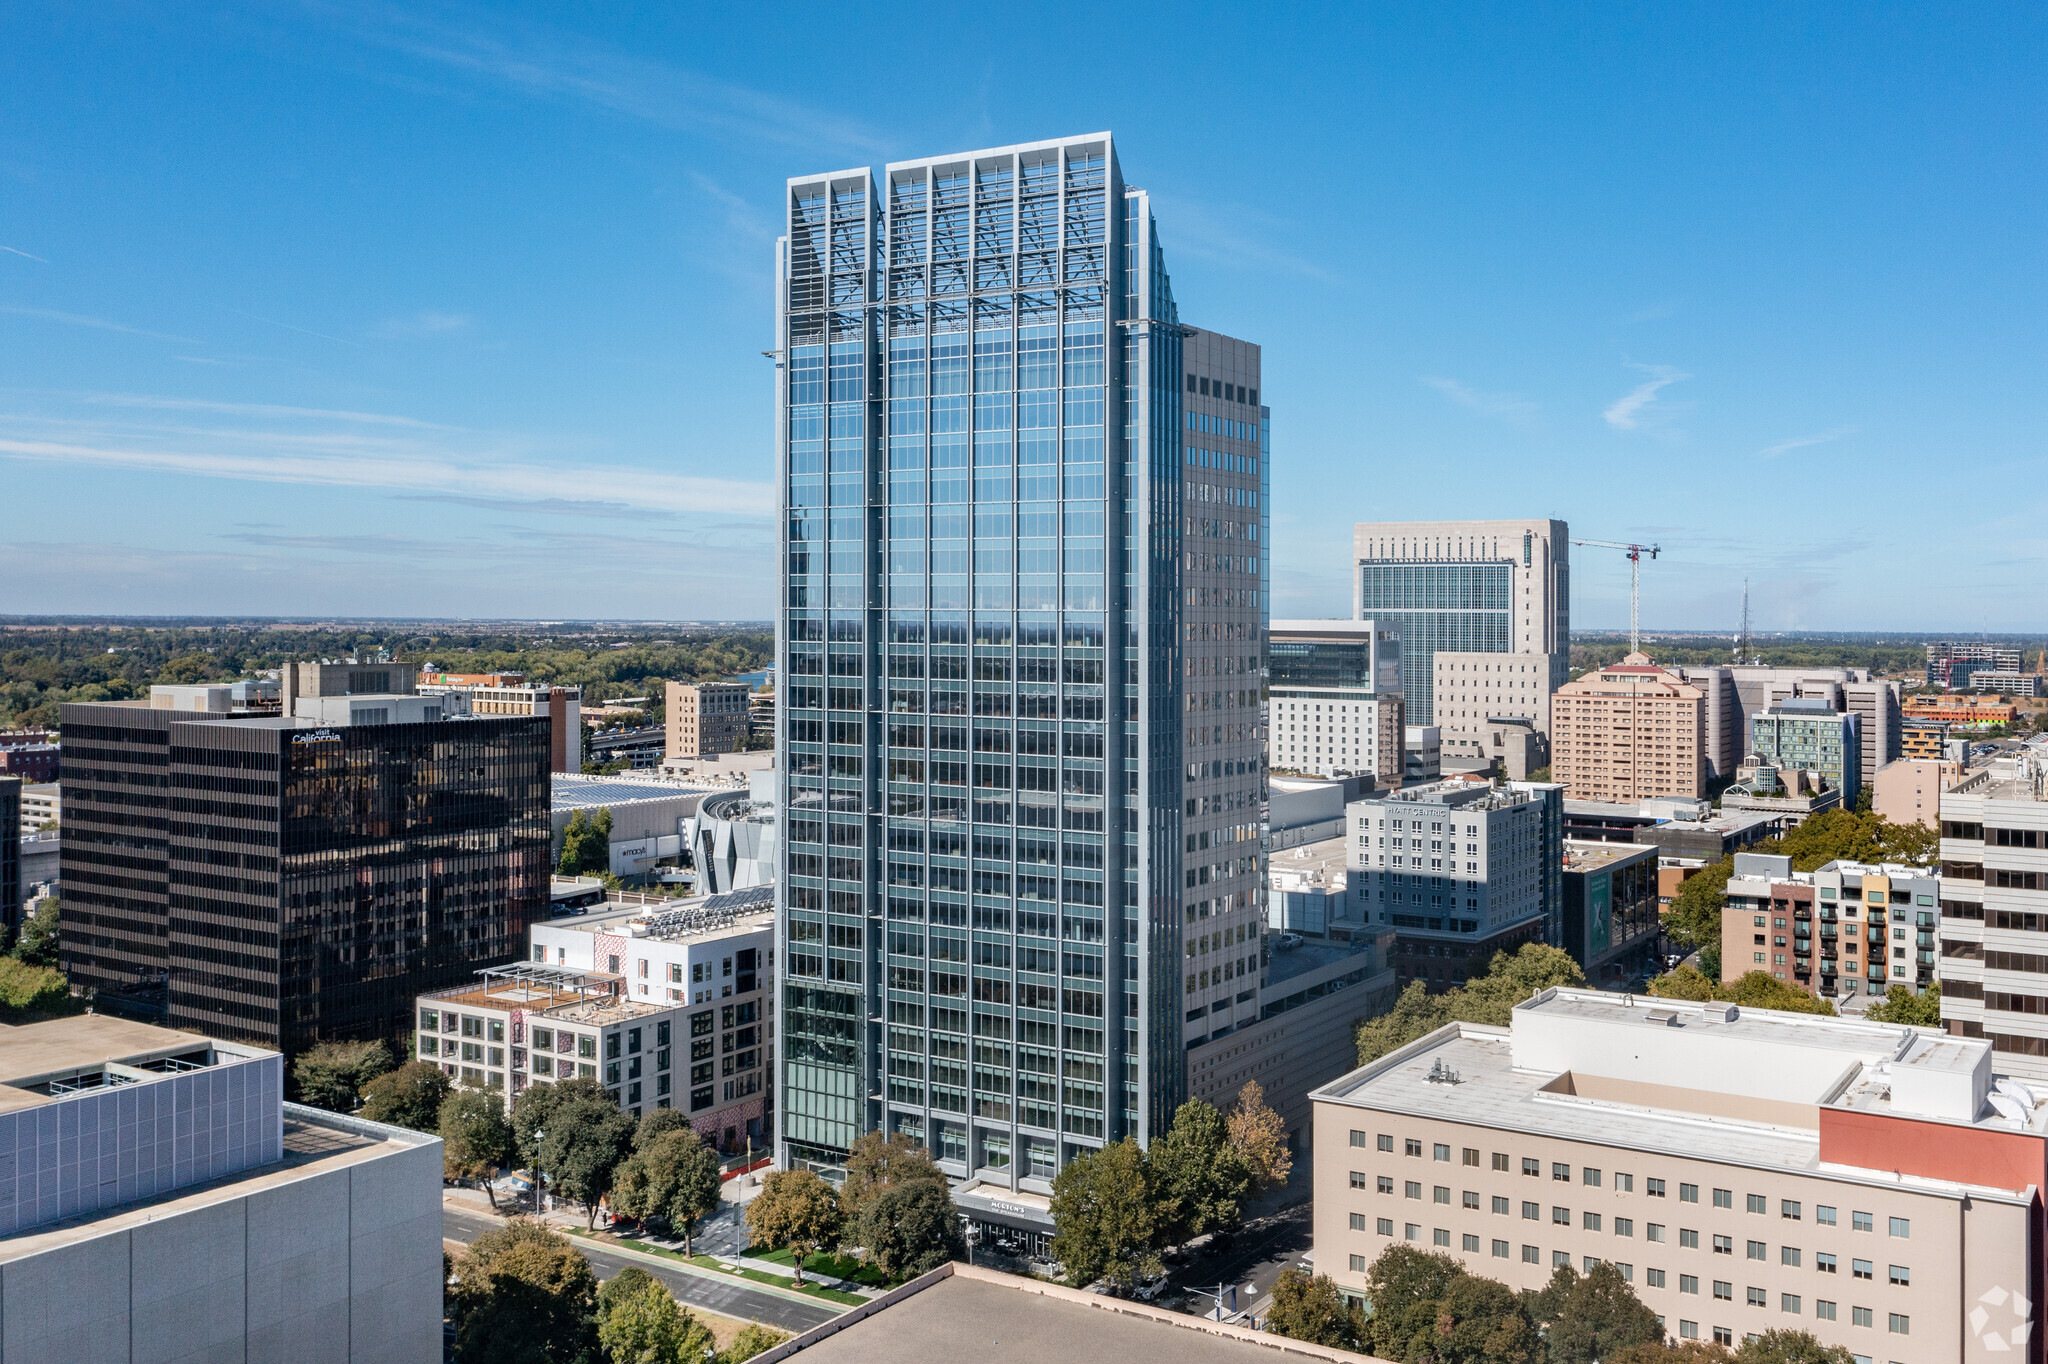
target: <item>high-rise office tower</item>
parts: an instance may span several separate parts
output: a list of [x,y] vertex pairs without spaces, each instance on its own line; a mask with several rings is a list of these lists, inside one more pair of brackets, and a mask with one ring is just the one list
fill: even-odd
[[[228,709],[227,688],[157,688],[151,702],[67,703],[62,714],[75,765],[67,769],[61,942],[71,983],[140,999],[157,989],[169,1024],[294,1052],[324,1039],[392,1037],[408,1031],[415,995],[468,980],[474,968],[522,958],[527,926],[546,912],[548,843],[548,722],[544,716],[441,719],[440,698],[413,695],[299,694],[293,717]],[[169,708],[178,691],[202,693],[189,708]]]
[[780,1155],[794,1162],[837,1163],[860,1132],[881,1128],[926,1142],[949,1172],[1042,1191],[1062,1161],[1111,1140],[1160,1133],[1187,1089],[1187,1049],[1255,1017],[1262,950],[1260,677],[1266,604],[1267,429],[1256,346],[1181,325],[1147,194],[1124,183],[1107,133],[790,179],[778,274],[779,448],[783,516],[777,726],[782,805]]
[[1434,704],[1434,657],[1438,652],[1546,655],[1547,687],[1553,691],[1569,679],[1569,545],[1567,525],[1558,519],[1445,522],[1357,523],[1354,529],[1354,618],[1394,624],[1401,631],[1403,687],[1409,724],[1439,725]]

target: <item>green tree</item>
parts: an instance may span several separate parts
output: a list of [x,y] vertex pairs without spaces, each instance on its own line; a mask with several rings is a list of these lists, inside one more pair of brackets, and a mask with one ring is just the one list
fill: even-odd
[[1248,1081],[1241,1089],[1237,1100],[1227,1116],[1229,1148],[1245,1166],[1250,1179],[1250,1190],[1254,1193],[1286,1184],[1291,1172],[1293,1157],[1288,1145],[1286,1129],[1278,1114],[1265,1102],[1262,1087],[1255,1081]]
[[1367,1297],[1375,1306],[1362,1337],[1366,1352],[1390,1360],[1407,1359],[1409,1346],[1418,1339],[1427,1340],[1438,1324],[1439,1308],[1454,1283],[1465,1275],[1464,1266],[1450,1256],[1431,1253],[1398,1244],[1384,1249],[1367,1270]]
[[449,1095],[442,1104],[438,1118],[438,1130],[444,1145],[444,1171],[453,1178],[481,1179],[494,1210],[496,1206],[494,1173],[517,1158],[512,1128],[503,1103],[496,1094],[465,1089]]
[[32,965],[13,958],[0,957],[0,1018],[17,1022],[30,1018],[70,1011],[83,1006],[83,1001],[73,1001],[66,978],[54,968]]
[[519,1159],[530,1169],[539,1169],[541,1134],[546,1128],[555,1110],[574,1099],[587,1099],[610,1103],[609,1092],[595,1078],[579,1078],[552,1084],[530,1084],[513,1098],[511,1120]]
[[1722,945],[1720,938],[1714,938],[1700,946],[1697,953],[1697,958],[1701,972],[1716,980],[1720,978],[1723,970]]
[[1775,1328],[1745,1339],[1734,1351],[1735,1364],[1853,1364],[1854,1356],[1846,1347],[1823,1345],[1816,1337],[1804,1331]]
[[1326,1275],[1312,1275],[1291,1266],[1282,1270],[1272,1287],[1272,1302],[1266,1318],[1266,1329],[1274,1333],[1328,1347],[1356,1351],[1361,1350],[1367,1323],[1362,1309],[1346,1301],[1331,1278]]
[[1529,942],[1513,953],[1497,952],[1483,971],[1470,977],[1465,985],[1433,996],[1422,981],[1411,982],[1388,1012],[1363,1022],[1356,1031],[1360,1064],[1365,1065],[1454,1021],[1497,1026],[1507,1026],[1515,1005],[1551,987],[1583,985],[1585,977],[1575,961],[1562,949]]
[[392,1052],[384,1042],[380,1041],[334,1041],[318,1043],[299,1055],[292,1068],[300,1102],[334,1112],[351,1113],[359,1105],[364,1087],[393,1068]]
[[717,1355],[716,1364],[741,1364],[757,1355],[775,1347],[790,1338],[788,1334],[751,1321],[740,1329],[729,1346]]
[[1411,1043],[1452,1021],[1448,997],[1444,994],[1431,994],[1425,981],[1415,980],[1405,987],[1388,1011],[1360,1023],[1356,1035],[1359,1064],[1366,1065]]
[[1466,1273],[1453,1281],[1443,1299],[1436,1304],[1436,1318],[1424,1334],[1410,1341],[1403,1359],[1429,1358],[1436,1364],[1540,1364],[1544,1357],[1544,1342],[1521,1296],[1501,1282]]
[[1582,986],[1586,982],[1579,964],[1563,949],[1539,943],[1526,943],[1513,953],[1497,952],[1483,974],[1468,980],[1452,1006],[1457,1021],[1502,1026],[1508,1026],[1514,1006],[1549,988],[1564,986]]
[[34,910],[22,923],[12,954],[18,960],[30,966],[56,968],[60,966],[61,949],[59,900],[55,897],[44,897],[38,901]]
[[721,1174],[718,1157],[693,1129],[663,1130],[644,1146],[638,1146],[620,1165],[613,1179],[613,1208],[622,1215],[633,1218],[659,1217],[685,1239],[685,1254],[693,1254],[693,1235],[701,1220],[719,1207]]
[[1069,1283],[1081,1287],[1105,1278],[1116,1293],[1127,1294],[1142,1280],[1159,1272],[1161,1262],[1156,1250],[1160,1218],[1144,1154],[1131,1137],[1071,1161],[1055,1176],[1051,1209],[1056,1228],[1051,1254],[1065,1266]]
[[614,1175],[631,1154],[636,1124],[632,1117],[622,1112],[609,1097],[599,1099],[577,1094],[556,1105],[548,1119],[539,1153],[540,1167],[545,1171],[556,1194],[581,1204],[586,1210],[586,1229],[593,1229],[597,1209],[612,1189]]
[[455,1262],[449,1304],[456,1327],[456,1364],[585,1364],[596,1343],[593,1320],[597,1283],[588,1262],[566,1239],[531,1219],[516,1218],[479,1236]]
[[769,1173],[759,1194],[746,1204],[746,1219],[752,1241],[763,1246],[790,1248],[798,1282],[802,1282],[803,1261],[813,1253],[837,1247],[844,1222],[844,1213],[837,1195],[819,1176],[806,1168]]
[[1935,980],[1924,990],[1917,992],[1901,983],[1891,985],[1884,999],[1868,1007],[1865,1016],[1870,1021],[1934,1028],[1941,1026],[1941,983]]
[[1752,970],[1733,982],[1725,982],[1716,989],[1716,998],[1743,1006],[1833,1016],[1837,1011],[1830,1001],[1810,994],[1761,970]]
[[1662,1342],[1665,1333],[1656,1313],[1640,1301],[1615,1265],[1603,1261],[1583,1276],[1567,1265],[1558,1267],[1546,1287],[1529,1299],[1529,1310],[1546,1340],[1549,1364],[1588,1364],[1611,1357],[1615,1350],[1632,1345]]
[[686,1115],[678,1109],[657,1107],[649,1111],[639,1120],[634,1137],[635,1151],[645,1150],[659,1137],[670,1132],[685,1131],[695,1133],[695,1128]]
[[1698,1002],[1713,999],[1744,1006],[1833,1016],[1836,1011],[1832,1003],[1775,978],[1763,971],[1752,971],[1732,982],[1715,981],[1687,963],[1652,980],[1648,988],[1653,996]]
[[1241,1154],[1231,1146],[1228,1122],[1212,1104],[1193,1098],[1178,1107],[1168,1132],[1146,1152],[1145,1175],[1157,1215],[1157,1240],[1164,1245],[1179,1245],[1205,1233],[1235,1226],[1240,1218],[1242,1200],[1252,1184],[1251,1170]]
[[558,870],[564,876],[596,874],[609,871],[609,851],[612,829],[612,816],[609,809],[599,809],[595,815],[580,809],[573,812],[565,828]]
[[667,1289],[643,1269],[628,1267],[603,1284],[598,1293],[595,1314],[596,1335],[607,1359],[614,1364],[701,1364],[715,1345],[711,1331],[679,1305]]
[[1700,948],[1720,940],[1722,912],[1726,903],[1726,887],[1733,870],[1732,857],[1722,857],[1686,878],[1661,918],[1664,931],[1674,940],[1689,947]]
[[945,1180],[914,1179],[885,1187],[868,1199],[855,1226],[858,1238],[876,1267],[889,1277],[907,1279],[928,1272],[949,1261],[967,1259],[967,1249],[958,1211]]
[[919,1180],[945,1182],[945,1175],[939,1170],[928,1149],[903,1133],[885,1134],[878,1130],[871,1130],[857,1137],[849,1153],[840,1192],[849,1222],[857,1219],[871,1199],[891,1187]]
[[1608,1355],[1603,1364],[1730,1364],[1734,1356],[1730,1350],[1711,1341],[1695,1339],[1667,1339],[1662,1341],[1623,1347]]
[[452,1086],[439,1066],[431,1062],[413,1061],[376,1077],[363,1088],[361,1114],[364,1118],[427,1133],[439,1133],[441,1107],[449,1096]]
[[1658,997],[1698,1002],[1713,999],[1717,983],[1689,963],[1683,963],[1672,971],[1651,980],[1648,987],[1651,994]]

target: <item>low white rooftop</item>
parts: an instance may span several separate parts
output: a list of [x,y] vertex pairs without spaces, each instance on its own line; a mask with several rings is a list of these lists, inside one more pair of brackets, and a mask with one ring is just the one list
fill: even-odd
[[[1818,1172],[1820,1112],[1831,1107],[2001,1130],[2048,1134],[2048,1107],[2010,1081],[1994,1081],[1988,1043],[1901,1025],[1592,991],[1552,989],[1516,1007],[1510,1029],[1452,1024],[1314,1092],[1315,1100],[1646,1151],[1657,1151],[1766,1168]],[[1831,1166],[1830,1173],[1854,1179],[1856,1173]],[[1896,1181],[1890,1169],[1870,1177]]]

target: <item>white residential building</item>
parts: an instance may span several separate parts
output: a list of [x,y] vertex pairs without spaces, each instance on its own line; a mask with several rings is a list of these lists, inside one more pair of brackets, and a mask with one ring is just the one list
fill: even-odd
[[1545,783],[1511,783],[1501,787],[1473,779],[1449,779],[1352,802],[1347,808],[1351,842],[1349,878],[1363,915],[1396,929],[1395,966],[1402,980],[1419,979],[1446,985],[1465,980],[1469,960],[1529,942],[1557,943],[1562,929],[1562,787]]
[[2048,1081],[2048,895],[2048,745],[2036,739],[2014,757],[2002,758],[1964,777],[1940,796],[1942,869],[1940,911],[1942,1014],[1950,1032],[1990,1042],[2000,1067],[2031,1082]]
[[771,1136],[767,1078],[772,1072],[773,896],[766,887],[663,907],[609,906],[531,926],[531,962],[481,971],[478,983],[418,999],[418,1055],[437,1060],[457,1084],[503,1093],[570,1078],[597,1078],[633,1116],[664,1106],[684,1111],[705,1138],[727,1151],[750,1138],[758,1147]]
[[1269,765],[1273,770],[1319,776],[1366,775],[1381,785],[1399,785],[1403,771],[1402,742],[1405,706],[1401,693],[1399,629],[1371,620],[1281,620],[1272,622],[1268,645],[1270,714],[1268,736]]

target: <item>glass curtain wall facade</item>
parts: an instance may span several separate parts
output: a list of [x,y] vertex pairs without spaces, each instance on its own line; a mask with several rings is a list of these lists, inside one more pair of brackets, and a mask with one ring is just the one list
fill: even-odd
[[397,1036],[419,994],[469,980],[476,967],[522,959],[529,925],[543,916],[548,879],[549,727],[545,718],[489,718],[435,723],[305,728],[278,721],[173,728],[170,798],[170,1015],[174,1024],[279,1047],[290,1053],[323,1039]]
[[1566,523],[1554,520],[1358,524],[1354,529],[1355,572],[1354,617],[1398,625],[1402,643],[1401,676],[1409,725],[1439,724],[1434,705],[1434,657],[1436,653],[1532,653],[1553,655],[1548,685],[1552,691],[1569,680],[1569,541]]
[[550,841],[548,719],[498,717],[413,724],[319,727],[277,718],[203,717],[138,705],[83,705],[66,710],[93,798],[84,808],[96,836],[77,845],[78,904],[64,897],[64,951],[75,982],[114,992],[165,981],[169,1025],[294,1051],[324,1039],[395,1037],[408,1030],[415,996],[468,980],[475,968],[523,958],[527,928],[546,912]]
[[928,1145],[947,1170],[1011,1184],[1046,1180],[1075,1153],[1160,1128],[1185,1089],[1180,976],[1183,843],[1180,326],[1145,194],[1124,188],[1107,134],[922,160],[790,180],[787,237],[778,247],[778,436],[783,507],[778,768],[786,831],[777,881],[781,962],[780,1154],[790,1161],[832,1167],[864,1130],[901,1131]]

